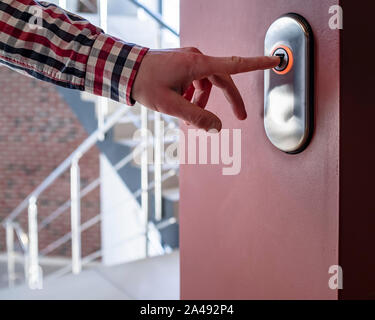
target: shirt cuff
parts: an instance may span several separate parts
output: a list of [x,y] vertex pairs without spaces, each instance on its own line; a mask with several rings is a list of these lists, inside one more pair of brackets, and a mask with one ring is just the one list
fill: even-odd
[[109,98],[116,101],[130,105],[134,105],[135,101],[131,98],[131,92],[135,77],[143,57],[147,53],[148,49],[140,46],[122,41],[114,37],[104,34],[99,34],[94,43],[90,52],[87,63],[85,79],[85,91],[97,95]]

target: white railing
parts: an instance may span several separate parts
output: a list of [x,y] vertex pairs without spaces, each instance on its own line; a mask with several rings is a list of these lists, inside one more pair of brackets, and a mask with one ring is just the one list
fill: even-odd
[[[83,266],[102,256],[102,251],[100,250],[82,258],[81,241],[81,234],[85,231],[101,221],[101,212],[81,225],[81,200],[101,184],[100,176],[82,189],[80,185],[80,170],[79,159],[99,141],[103,140],[107,131],[126,117],[138,128],[140,120],[142,131],[142,148],[135,148],[134,152],[129,154],[115,165],[114,169],[118,171],[130,162],[139,153],[141,157],[141,188],[133,193],[134,198],[141,197],[141,208],[146,222],[144,232],[138,236],[145,236],[145,252],[147,257],[149,250],[149,244],[154,245],[150,235],[150,228],[159,230],[178,222],[174,217],[154,225],[149,222],[148,192],[153,188],[155,193],[155,219],[160,221],[162,217],[162,182],[177,174],[177,170],[173,169],[162,174],[161,153],[162,137],[161,133],[163,122],[159,113],[154,113],[154,131],[155,135],[154,152],[154,181],[149,182],[148,153],[149,139],[147,135],[148,111],[145,107],[141,107],[141,115],[140,119],[127,110],[123,107],[119,107],[114,113],[107,117],[108,100],[99,97],[98,128],[79,146],[32,192],[13,210],[7,218],[1,222],[6,231],[6,245],[8,260],[8,279],[9,287],[13,287],[16,279],[15,266],[15,241],[19,242],[24,258],[25,279],[31,289],[42,288],[43,282],[43,274],[39,261],[39,257],[47,255],[65,243],[71,241],[72,252],[71,263],[48,276],[56,277],[71,272],[77,274],[81,272]],[[45,218],[38,225],[38,200],[43,192],[47,189],[65,172],[70,169],[70,198]],[[38,233],[67,211],[70,207],[71,231],[43,248],[39,251]],[[129,0],[134,4],[142,8],[163,28],[169,30],[178,37],[178,33],[164,23],[159,15],[153,13],[137,1]],[[107,18],[107,0],[98,0],[99,16],[102,29],[106,30]],[[17,218],[25,211],[28,216],[28,232],[24,231],[18,223]],[[66,0],[59,0],[59,4],[63,9],[66,5]]]
[[[86,257],[81,258],[81,234],[92,226],[101,221],[101,212],[81,225],[81,214],[80,205],[82,198],[100,186],[100,176],[81,190],[80,183],[80,174],[79,159],[99,141],[101,136],[116,124],[118,120],[123,119],[127,110],[121,106],[117,111],[106,120],[101,130],[98,129],[93,133],[66,159],[16,208],[11,213],[2,223],[6,230],[6,243],[8,259],[8,277],[9,287],[13,287],[15,278],[15,264],[14,233],[18,237],[25,256],[25,277],[29,287],[34,289],[41,288],[43,276],[38,257],[47,255],[70,240],[72,247],[72,263],[56,272],[54,276],[67,273],[70,269],[75,275],[81,272],[82,266],[101,256],[101,251],[95,252]],[[146,246],[145,251],[147,256],[149,251],[148,247],[150,243],[149,234],[150,223],[148,217],[148,192],[155,187],[156,181],[148,182],[147,149],[150,143],[149,138],[145,135],[142,148],[137,148],[117,163],[113,168],[117,171],[129,164],[134,157],[140,154],[147,165],[141,168],[141,187],[132,194],[135,199],[141,196],[141,203],[142,211],[146,218],[145,232],[140,235],[146,236]],[[49,187],[68,169],[70,169],[70,178],[71,194],[69,199],[38,224],[38,197]],[[71,231],[38,251],[38,233],[69,209],[71,213]],[[28,215],[28,234],[24,232],[15,220],[26,210]],[[177,174],[176,169],[171,169],[160,176],[158,184]],[[176,219],[172,218],[153,227],[160,230],[168,225],[176,223]],[[113,206],[124,206],[123,201]]]

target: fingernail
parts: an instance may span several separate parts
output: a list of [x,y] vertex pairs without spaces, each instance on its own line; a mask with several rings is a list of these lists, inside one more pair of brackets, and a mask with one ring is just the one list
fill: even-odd
[[219,121],[214,121],[212,125],[211,126],[208,131],[211,130],[218,130],[216,131],[220,132],[222,127],[222,123]]

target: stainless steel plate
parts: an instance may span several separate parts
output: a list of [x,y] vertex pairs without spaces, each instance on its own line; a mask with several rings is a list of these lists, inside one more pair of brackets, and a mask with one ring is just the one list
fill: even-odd
[[[311,29],[305,19],[298,15],[294,14],[288,14],[276,20],[270,27],[267,32],[265,39],[265,55],[282,54],[287,50],[292,56],[287,58],[289,66],[286,67],[284,62],[284,70],[280,72],[280,68],[265,71],[264,98],[264,124],[266,133],[269,139],[275,147],[285,152],[294,154],[303,151],[309,143],[313,129],[313,37]],[[281,50],[276,50],[280,48],[286,48]]]

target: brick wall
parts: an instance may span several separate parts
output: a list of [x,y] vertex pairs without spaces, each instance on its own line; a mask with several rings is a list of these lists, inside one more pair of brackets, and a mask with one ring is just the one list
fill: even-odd
[[[24,198],[86,138],[87,134],[69,107],[59,94],[53,85],[36,80],[19,74],[0,65],[0,221],[10,213]],[[70,193],[70,174],[68,169],[38,200],[38,220],[40,221],[69,199]],[[39,234],[39,250],[70,231],[70,210],[66,210],[58,219],[54,221]],[[99,176],[99,151],[94,147],[80,159],[81,173],[81,183],[83,187]],[[96,224],[82,234],[82,252],[84,256],[100,248],[100,225]],[[100,209],[99,198],[99,187],[82,200],[82,223],[98,214]],[[71,256],[70,241],[49,254],[51,256]],[[0,252],[5,250],[5,233],[4,228],[0,227]],[[27,230],[27,215],[25,210],[18,220],[26,232]]]

